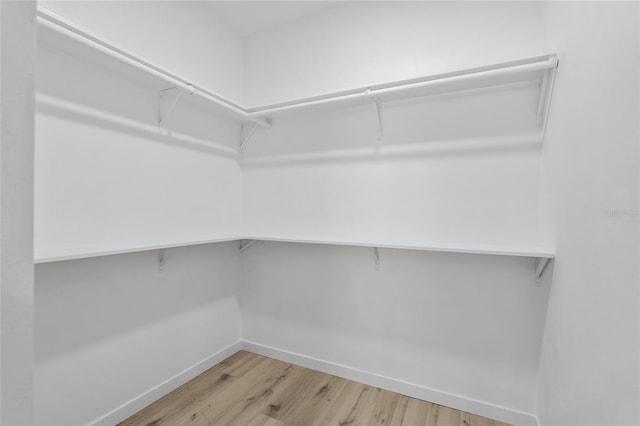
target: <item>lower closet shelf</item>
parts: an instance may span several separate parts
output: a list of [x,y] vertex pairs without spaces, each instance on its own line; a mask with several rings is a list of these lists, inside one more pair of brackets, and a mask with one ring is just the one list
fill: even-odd
[[122,254],[141,252],[146,251],[167,249],[190,246],[235,241],[240,239],[236,237],[222,238],[173,243],[154,245],[133,247],[120,249],[91,251],[64,253],[58,253],[54,254],[49,252],[48,254],[36,253],[34,257],[34,263],[37,264],[71,260]]
[[243,237],[240,239],[274,242],[301,243],[309,244],[332,245],[364,247],[408,250],[412,250],[472,254],[497,255],[554,259],[554,251],[548,248],[523,246],[497,246],[463,245],[427,244],[422,245],[404,244],[395,244],[365,241],[312,240],[306,239],[284,238],[265,236],[255,236],[251,237]]
[[232,236],[223,238],[144,246],[110,250],[102,250],[71,253],[45,254],[36,254],[33,259],[36,264],[70,260],[121,254],[207,244],[246,240],[256,241],[347,246],[424,251],[469,254],[492,255],[526,257],[541,259],[554,259],[554,251],[546,247],[528,246],[504,246],[460,245],[430,244],[421,245],[403,244],[395,244],[366,241],[310,240],[312,239],[285,238],[266,236]]

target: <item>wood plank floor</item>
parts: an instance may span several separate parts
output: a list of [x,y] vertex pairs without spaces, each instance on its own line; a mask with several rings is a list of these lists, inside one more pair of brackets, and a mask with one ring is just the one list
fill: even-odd
[[325,425],[352,426],[358,425],[423,426],[507,426],[500,422],[423,401],[244,351],[240,351],[124,421],[120,426],[200,425],[277,426]]

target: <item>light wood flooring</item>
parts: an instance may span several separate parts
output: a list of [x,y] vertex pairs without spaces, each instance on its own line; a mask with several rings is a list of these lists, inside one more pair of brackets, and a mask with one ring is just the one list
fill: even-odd
[[418,426],[507,426],[503,423],[319,372],[244,351],[240,351],[218,364],[121,423],[121,426],[201,425],[276,426],[330,425],[349,426],[361,425]]

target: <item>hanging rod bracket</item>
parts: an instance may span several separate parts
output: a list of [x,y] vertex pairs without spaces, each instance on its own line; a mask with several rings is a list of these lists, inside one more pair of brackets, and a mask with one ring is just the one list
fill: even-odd
[[372,94],[371,88],[367,88],[364,93],[373,103],[375,110],[375,114],[377,122],[377,135],[379,141],[382,136],[382,124],[380,104],[380,98]]
[[544,119],[544,109],[546,98],[546,94],[548,90],[549,78],[550,70],[544,70],[542,78],[540,84],[540,91],[537,110],[537,117],[538,125],[542,126]]
[[552,66],[544,71],[543,74],[540,86],[540,92],[537,111],[537,116],[538,124],[542,130],[543,134],[545,133],[548,118],[550,105],[555,79],[557,68],[559,64],[558,58],[554,56],[549,59],[552,65]]
[[[259,126],[264,127],[265,127],[265,126],[255,121],[253,121],[253,125],[250,130],[241,140],[239,150],[241,154],[245,146],[253,136]],[[263,120],[266,124],[268,127],[265,128],[271,127],[271,123],[267,120]],[[241,134],[244,127],[245,126],[241,126]]]
[[[165,89],[159,91],[159,98],[158,109],[159,113],[158,118],[158,124],[161,128],[174,110],[177,105],[184,94],[187,93],[190,95],[194,95],[196,92],[195,86],[188,84],[186,89],[182,89],[176,86]],[[177,91],[172,101],[169,105],[165,105],[165,98],[169,96],[169,94],[175,92],[173,91]]]
[[243,243],[241,240],[239,248],[240,253],[243,253],[254,245],[259,241],[257,240],[250,240],[244,244]]

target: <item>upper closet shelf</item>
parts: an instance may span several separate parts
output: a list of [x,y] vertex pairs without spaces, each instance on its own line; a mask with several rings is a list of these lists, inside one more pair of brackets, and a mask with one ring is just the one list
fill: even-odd
[[93,35],[70,22],[45,9],[38,7],[37,12],[38,22],[42,29],[49,30],[111,57],[140,70],[172,86],[160,91],[161,99],[168,90],[175,88],[182,90],[162,115],[162,105],[160,109],[159,125],[163,122],[174,107],[182,94],[186,93],[190,95],[199,97],[211,103],[226,113],[245,121],[249,121],[263,127],[270,127],[269,123],[265,120],[249,116],[247,109],[239,104],[200,86],[186,79],[121,49],[114,45]]
[[[270,127],[272,118],[296,111],[312,112],[325,108],[342,108],[351,106],[371,104],[376,115],[378,136],[382,135],[381,103],[390,101],[482,89],[534,81],[538,83],[540,90],[536,106],[537,122],[542,135],[544,134],[558,61],[557,55],[552,54],[452,72],[399,81],[384,83],[274,104],[257,107],[246,107],[202,87],[182,77],[161,68],[85,31],[74,24],[42,8],[38,8],[38,21],[43,29],[51,31],[136,68],[163,82],[163,90],[159,90],[159,111],[158,124],[162,125],[185,93],[199,97],[214,105],[223,114],[230,115],[244,122],[251,122],[255,125],[241,138],[240,151],[251,138],[258,127]],[[167,83],[173,87],[166,88]]]
[[290,111],[324,106],[328,107],[349,106],[367,103],[376,104],[382,102],[421,97],[439,94],[459,92],[499,86],[528,81],[538,81],[540,89],[539,101],[537,110],[539,125],[543,125],[546,119],[553,84],[553,80],[558,63],[557,54],[547,55],[510,62],[405,80],[359,88],[254,108],[248,110],[250,117],[257,118],[273,117]]

